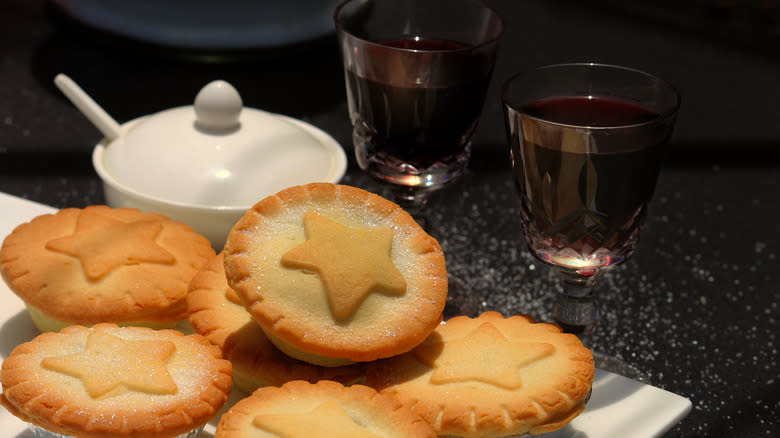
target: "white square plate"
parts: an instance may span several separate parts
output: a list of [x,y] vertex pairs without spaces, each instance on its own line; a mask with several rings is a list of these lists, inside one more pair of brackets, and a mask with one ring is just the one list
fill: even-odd
[[[648,438],[660,436],[684,418],[692,408],[691,401],[676,394],[611,373],[596,369],[592,395],[584,412],[566,427],[551,433],[540,435],[546,438],[602,438],[617,437]],[[27,313],[21,300],[7,288],[6,284],[0,281],[0,359],[5,359],[16,345],[31,339],[38,334]],[[0,239],[4,239],[16,226],[30,220],[38,215],[55,212],[53,208],[19,198],[0,192]],[[7,437],[32,437],[25,423],[3,409],[0,412],[0,430]],[[202,437],[213,437],[217,419],[206,426]],[[235,390],[227,405],[230,406],[245,395]]]

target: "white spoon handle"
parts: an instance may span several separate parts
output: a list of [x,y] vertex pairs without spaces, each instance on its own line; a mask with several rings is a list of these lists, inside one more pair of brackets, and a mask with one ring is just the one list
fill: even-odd
[[54,79],[54,83],[77,108],[99,129],[109,142],[119,137],[120,133],[120,125],[99,105],[87,94],[70,78],[66,75],[62,74],[58,74]]

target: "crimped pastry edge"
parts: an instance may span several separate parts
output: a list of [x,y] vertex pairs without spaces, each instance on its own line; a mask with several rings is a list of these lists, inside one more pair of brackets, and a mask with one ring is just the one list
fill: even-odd
[[346,410],[360,410],[363,416],[373,417],[374,421],[385,427],[393,429],[394,436],[413,438],[436,438],[435,433],[428,423],[393,397],[381,394],[372,388],[359,384],[346,386],[334,381],[322,380],[315,383],[303,381],[290,381],[279,387],[265,387],[257,390],[249,396],[239,401],[220,418],[214,438],[243,438],[245,431],[255,416],[281,404],[290,403],[294,400],[315,405],[327,401],[336,401]]

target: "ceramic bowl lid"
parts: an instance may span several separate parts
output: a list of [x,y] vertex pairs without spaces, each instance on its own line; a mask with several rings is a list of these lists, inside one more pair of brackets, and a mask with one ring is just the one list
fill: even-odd
[[313,182],[338,182],[346,170],[346,155],[338,143],[319,129],[298,120],[260,110],[242,106],[241,96],[229,83],[219,80],[206,85],[196,96],[194,105],[174,108],[134,120],[122,126],[122,134],[107,145],[104,157],[104,167],[118,182],[143,194],[172,202],[214,207],[248,207],[266,196],[291,186]]

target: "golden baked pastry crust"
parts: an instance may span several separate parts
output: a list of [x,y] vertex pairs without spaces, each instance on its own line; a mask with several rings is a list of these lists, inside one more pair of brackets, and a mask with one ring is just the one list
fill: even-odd
[[235,376],[234,384],[249,394],[261,386],[280,386],[290,380],[304,380],[312,382],[325,379],[338,381],[346,384],[355,382],[364,377],[363,367],[359,365],[339,367],[320,367],[294,359],[281,352],[267,339],[262,330],[227,284],[223,262],[223,253],[219,253],[192,280],[187,300],[190,313],[190,322],[195,332],[207,337],[211,342],[222,349],[224,357],[232,362]]
[[0,273],[10,288],[26,303],[50,318],[69,324],[91,325],[99,322],[171,324],[186,318],[186,292],[191,277],[215,254],[209,242],[186,225],[161,215],[128,208],[113,209],[106,206],[90,206],[83,209],[70,208],[51,214],[43,215],[17,227],[4,241],[0,253]]
[[435,438],[435,433],[424,420],[393,398],[383,395],[368,387],[360,385],[344,386],[336,382],[324,380],[313,384],[303,381],[291,381],[280,387],[270,387],[260,388],[247,398],[241,400],[222,416],[214,438],[275,437],[283,436],[298,437],[340,437],[344,438],[359,437],[363,438],[386,437]]
[[97,324],[91,328],[72,326],[61,331],[44,333],[31,341],[17,346],[3,363],[0,377],[3,389],[0,401],[14,415],[50,431],[87,438],[126,436],[158,438],[173,437],[199,427],[215,416],[227,400],[232,384],[232,370],[230,362],[222,359],[220,350],[201,335],[186,335],[174,330],[155,330],[138,327],[120,327],[113,324]]
[[432,424],[437,434],[470,437],[498,437],[549,432],[561,428],[582,412],[592,385],[594,370],[592,354],[575,335],[562,333],[558,325],[534,322],[531,317],[520,315],[505,318],[499,313],[490,311],[473,318],[458,316],[443,323],[418,347],[404,355],[368,364],[366,384],[382,392],[396,397]]
[[[424,339],[438,325],[446,301],[447,277],[444,256],[438,242],[422,230],[412,217],[395,204],[369,192],[350,186],[320,183],[286,189],[257,203],[236,223],[228,237],[224,252],[226,273],[229,284],[241,298],[250,313],[275,343],[283,342],[300,351],[330,358],[342,358],[354,361],[368,361],[408,351]],[[352,233],[356,230],[379,231],[389,227],[392,237],[389,257],[405,281],[404,291],[372,289],[345,318],[332,315],[327,289],[318,271],[282,263],[283,256],[309,242],[304,227],[304,221],[321,218],[342,228],[339,232]],[[339,257],[320,257],[319,260],[339,261]],[[338,281],[351,281],[350,275],[342,275]]]

